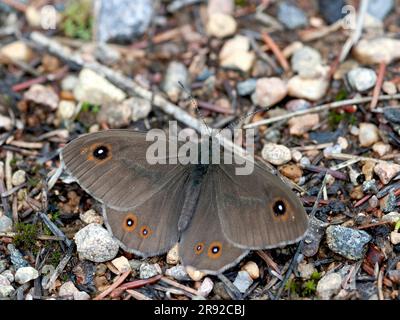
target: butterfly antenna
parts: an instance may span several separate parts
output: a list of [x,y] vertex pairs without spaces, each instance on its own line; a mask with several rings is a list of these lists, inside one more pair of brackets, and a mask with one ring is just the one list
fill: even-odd
[[185,87],[179,80],[178,82],[179,84],[188,96],[190,98],[191,102],[195,109],[198,116],[199,117],[200,117],[203,123],[207,129],[211,137],[211,130],[210,128],[205,121],[205,120],[198,107],[197,101],[196,100],[189,91]]

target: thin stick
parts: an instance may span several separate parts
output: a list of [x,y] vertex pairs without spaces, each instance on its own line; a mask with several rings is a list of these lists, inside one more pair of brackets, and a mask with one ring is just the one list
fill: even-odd
[[257,254],[265,261],[268,266],[269,267],[273,269],[274,271],[280,275],[281,275],[281,271],[278,266],[273,260],[268,253],[262,250],[257,250]]
[[[308,114],[313,113],[318,113],[324,111],[338,108],[343,107],[348,105],[365,103],[372,101],[373,97],[363,97],[361,98],[349,99],[325,104],[308,109],[300,110],[282,115],[259,121],[244,126],[244,129],[254,128],[259,126],[276,122],[289,119],[296,116]],[[380,95],[378,98],[379,101],[390,100],[400,100],[400,94],[396,94],[394,95]]]
[[141,293],[135,290],[126,290],[126,291],[129,295],[131,297],[137,300],[154,300]]
[[148,279],[141,280],[137,280],[130,282],[126,283],[115,289],[111,292],[110,297],[113,298],[120,296],[125,290],[139,288],[145,286],[145,285],[154,283],[160,280],[162,277],[161,275],[157,275]]
[[383,62],[381,62],[379,66],[379,69],[376,84],[374,88],[372,98],[373,96],[373,98],[370,105],[370,110],[372,110],[376,108],[378,101],[378,97],[381,90],[384,79],[384,75],[386,70],[386,64]]
[[275,42],[268,34],[269,33],[264,32],[262,35],[263,40],[265,43],[271,50],[276,57],[278,61],[284,70],[287,71],[290,69],[289,64],[286,58],[283,54],[281,50]]
[[101,300],[105,298],[107,296],[115,289],[120,286],[129,275],[130,275],[131,271],[130,269],[119,276],[117,280],[109,287],[93,299],[94,300]]
[[179,283],[164,276],[159,280],[167,284],[185,291],[189,293],[197,296],[198,295],[197,290],[191,288],[183,285]]

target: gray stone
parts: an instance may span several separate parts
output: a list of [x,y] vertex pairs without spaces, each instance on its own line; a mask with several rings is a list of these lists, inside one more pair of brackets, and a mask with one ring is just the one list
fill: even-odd
[[367,68],[356,68],[348,72],[347,76],[349,83],[353,88],[359,92],[363,92],[370,89],[375,85],[377,78],[375,71],[371,69]]
[[2,276],[6,277],[10,283],[14,282],[14,276],[11,270],[6,270],[2,272],[1,275]]
[[11,262],[14,266],[16,270],[17,270],[22,267],[25,267],[29,266],[28,262],[26,261],[20,251],[18,249],[17,250],[13,244],[8,244],[7,247],[10,253],[10,258]]
[[13,223],[12,219],[11,219],[5,215],[4,215],[0,217],[0,232],[10,232],[12,231]]
[[101,42],[106,42],[111,40],[122,41],[132,41],[132,38],[136,37],[144,33],[147,29],[151,21],[153,13],[152,0],[137,0],[133,1],[127,0],[109,0],[107,1],[102,1],[97,23],[97,30],[98,40]]
[[393,9],[394,5],[394,1],[392,0],[369,0],[367,12],[371,15],[380,20],[383,20],[390,12]]
[[321,72],[320,70],[322,62],[321,56],[319,52],[313,48],[308,46],[305,46],[295,51],[292,57],[291,61],[292,69],[296,72],[302,77],[308,78],[312,78],[316,76]]
[[0,286],[6,286],[10,285],[10,281],[9,280],[6,276],[2,275],[0,275]]
[[1,273],[7,269],[7,264],[8,266],[7,260],[3,259],[1,260],[0,261],[0,273]]
[[15,281],[19,283],[20,284],[24,284],[32,280],[37,278],[39,275],[38,271],[32,267],[27,266],[29,267],[25,267],[19,268],[16,272],[15,277]]
[[181,265],[179,265],[170,268],[166,270],[165,275],[168,276],[169,276],[179,281],[189,281],[190,279],[190,278],[187,273],[185,267]]
[[244,81],[239,82],[237,85],[237,90],[239,95],[242,96],[246,96],[251,94],[255,91],[256,87],[257,79],[252,78]]
[[155,264],[144,263],[140,265],[139,274],[140,279],[147,279],[155,276],[159,274],[160,273],[159,266]]
[[325,232],[325,230],[328,225],[328,223],[322,221],[314,217],[309,221],[309,227],[307,231],[306,235],[304,239],[304,244],[302,250],[303,255],[307,257],[309,257],[313,256],[318,252],[319,246]]
[[278,12],[277,16],[280,22],[284,24],[288,29],[295,29],[302,26],[306,26],[308,24],[308,20],[306,15],[302,10],[295,6],[287,2],[280,2],[278,8]]
[[249,287],[250,287],[253,282],[253,280],[248,273],[249,272],[243,271],[239,271],[233,283],[233,284],[241,293],[245,293]]
[[138,120],[146,118],[151,111],[152,109],[151,101],[137,97],[136,97],[125,100],[123,103],[129,106],[131,110],[131,117],[132,121],[138,121]]
[[118,242],[114,240],[107,230],[97,224],[90,224],[80,230],[75,234],[74,239],[76,243],[78,252],[80,257],[87,260],[95,262],[103,262],[108,261],[112,259],[116,256],[118,252],[119,246]]
[[327,239],[327,243],[329,248],[336,253],[341,255],[346,258],[352,260],[357,260],[362,259],[366,251],[366,244],[371,240],[371,236],[366,232],[361,230],[357,230],[345,227],[339,226],[329,226],[326,231]]

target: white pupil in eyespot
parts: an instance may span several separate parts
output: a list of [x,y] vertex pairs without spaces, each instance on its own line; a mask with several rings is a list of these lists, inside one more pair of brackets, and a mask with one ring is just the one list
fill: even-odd
[[129,219],[127,222],[128,227],[129,226],[132,226],[133,225],[133,221]]
[[218,247],[214,247],[213,246],[212,251],[215,255],[216,252],[217,254],[219,250]]
[[104,150],[102,149],[100,149],[96,152],[99,154],[103,154],[104,152]]
[[201,246],[199,246],[201,245],[197,246],[197,250],[200,251],[201,250]]
[[148,232],[147,229],[144,229],[143,232],[144,235],[147,235]]

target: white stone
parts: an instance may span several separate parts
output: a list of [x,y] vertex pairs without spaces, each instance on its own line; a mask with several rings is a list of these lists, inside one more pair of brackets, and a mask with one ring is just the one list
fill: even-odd
[[318,281],[316,292],[317,290],[317,295],[320,299],[324,300],[328,300],[332,298],[333,296],[339,292],[341,288],[342,278],[340,274],[338,273],[331,273],[326,275]]
[[9,59],[19,61],[28,62],[32,56],[32,52],[30,48],[24,42],[20,41],[16,41],[6,45],[2,46],[0,50],[0,55],[2,55]]
[[304,46],[298,50],[294,52],[294,53],[291,59],[291,63],[293,71],[299,73],[297,74],[303,78],[314,78],[320,76],[321,70],[321,66],[322,62],[320,53],[313,48],[308,46]]
[[317,270],[312,263],[307,263],[303,262],[298,265],[298,269],[300,276],[303,280],[309,280],[313,274],[313,273],[317,272]]
[[384,63],[389,64],[393,61],[400,58],[400,40],[396,39],[382,37],[369,40],[365,39],[360,40],[353,50],[353,54],[358,61],[363,64],[375,64],[383,62]]
[[347,76],[349,83],[353,88],[359,92],[363,92],[368,90],[372,88],[375,84],[377,79],[377,76],[374,70],[367,68],[355,68],[348,72]]
[[131,267],[129,262],[127,258],[123,256],[121,256],[111,261],[112,265],[121,273],[123,273],[127,271],[131,271]]
[[17,171],[13,173],[11,182],[14,186],[18,186],[26,182],[26,172],[22,170],[17,170]]
[[227,40],[221,50],[219,56],[220,64],[222,67],[229,68],[238,69],[244,72],[248,72],[251,68],[254,62],[255,58],[255,53],[250,51],[250,42],[248,38],[244,36],[240,35],[236,35],[233,39]]
[[16,272],[15,277],[15,281],[19,283],[20,284],[24,284],[32,280],[36,279],[39,275],[38,271],[35,269],[31,267],[20,267]]
[[80,258],[89,260],[95,262],[103,262],[108,261],[114,258],[118,254],[119,245],[117,241],[113,239],[109,232],[98,224],[92,223],[83,228],[76,233],[74,237],[77,246],[77,250],[79,254]]
[[211,292],[214,286],[214,284],[212,280],[208,277],[205,277],[203,281],[198,290],[197,289],[198,295],[199,295],[203,297],[207,297]]
[[304,115],[291,118],[288,122],[290,135],[291,134],[292,135],[300,136],[307,132],[319,124],[320,119],[318,114],[306,114],[308,115]]
[[85,68],[81,70],[79,76],[79,80],[78,84],[74,87],[74,95],[77,100],[83,102],[88,102],[94,104],[101,105],[106,102],[110,102],[114,101],[119,102],[123,101],[126,97],[126,94],[103,77],[98,74],[90,69]]
[[241,268],[242,270],[247,272],[253,280],[258,279],[260,276],[260,271],[258,265],[253,261],[249,261]]
[[208,0],[207,12],[209,16],[212,14],[216,13],[233,14],[234,10],[235,4],[233,0]]
[[382,89],[385,93],[389,95],[393,95],[397,93],[396,83],[389,81],[384,81],[382,85]]
[[270,143],[266,143],[268,144],[265,144],[261,152],[262,158],[272,164],[277,165],[281,165],[286,163],[290,161],[291,159],[291,153],[290,149],[283,145],[281,145]]
[[0,216],[0,232],[11,232],[13,227],[13,223],[12,219],[3,214],[4,215]]
[[72,101],[65,100],[61,100],[59,103],[58,108],[58,113],[61,119],[66,120],[70,120],[74,118],[76,111],[76,104]]
[[61,285],[61,286],[59,290],[59,296],[62,297],[72,297],[80,291],[76,288],[76,287],[72,281],[68,281]]
[[288,94],[294,97],[301,98],[313,101],[319,100],[325,95],[327,90],[329,86],[329,82],[324,75],[318,78],[306,79],[296,75],[289,80],[288,85]]
[[142,279],[147,279],[155,276],[162,273],[159,265],[158,264],[154,264],[144,263],[140,265],[139,272],[139,278]]
[[190,278],[194,281],[200,281],[206,274],[203,272],[192,267],[188,266],[187,268],[186,266],[186,271]]
[[206,28],[207,34],[210,36],[214,36],[218,38],[222,38],[233,35],[235,33],[237,26],[235,19],[231,16],[227,14],[221,13],[214,13],[209,16]]
[[233,284],[241,293],[245,293],[248,288],[250,287],[253,282],[253,280],[247,271],[239,271],[233,283]]
[[86,224],[90,224],[95,223],[101,225],[103,224],[103,217],[98,214],[95,210],[91,209],[81,214],[80,215],[80,219]]
[[387,154],[391,151],[391,146],[388,144],[383,143],[385,142],[379,142],[381,141],[374,143],[372,147],[372,150],[377,153],[380,157],[382,157]]
[[400,171],[400,165],[394,163],[388,162],[380,162],[375,165],[374,170],[374,171],[378,176],[383,184],[388,184]]
[[54,91],[52,87],[39,84],[33,84],[29,89],[29,90],[24,93],[24,99],[26,100],[35,102],[37,104],[49,107],[53,110],[57,110],[59,103],[59,98],[58,94]]
[[87,293],[83,291],[76,291],[78,292],[74,292],[73,295],[74,300],[90,300],[90,295]]
[[137,121],[141,119],[145,119],[151,111],[152,109],[151,102],[145,99],[144,99],[137,97],[133,97],[135,98],[130,98],[126,100],[122,103],[130,107],[131,111],[131,117],[132,121]]
[[359,141],[361,146],[364,147],[369,147],[371,146],[378,141],[379,141],[379,133],[378,129],[375,124],[369,123],[360,123],[359,128]]
[[5,285],[7,286],[0,286],[0,298],[6,298],[10,296],[14,293],[15,289],[10,285]]
[[400,233],[399,233],[395,231],[391,232],[390,236],[391,242],[394,245],[396,245],[400,243]]
[[398,212],[391,212],[386,214],[382,217],[382,221],[386,221],[391,223],[393,224],[397,223],[400,219],[400,213]]
[[268,107],[274,105],[282,100],[286,96],[288,91],[286,83],[279,78],[275,77],[270,78],[261,78],[257,80],[256,84],[256,88],[255,92],[251,96],[253,103],[261,107]]
[[61,87],[63,91],[73,91],[75,87],[79,84],[79,79],[77,76],[70,74],[69,73],[61,82]]
[[169,264],[176,265],[179,261],[179,251],[178,244],[175,244],[168,252],[166,258],[166,262]]

